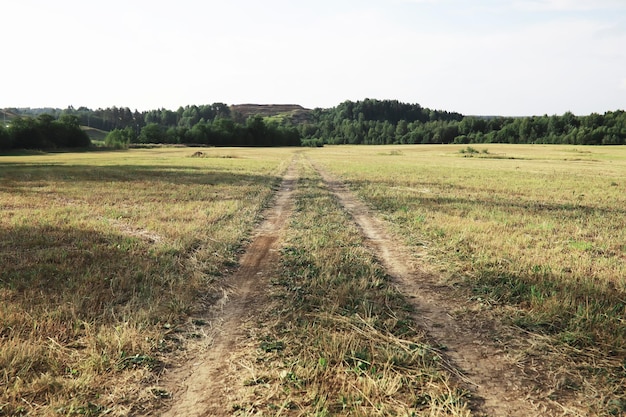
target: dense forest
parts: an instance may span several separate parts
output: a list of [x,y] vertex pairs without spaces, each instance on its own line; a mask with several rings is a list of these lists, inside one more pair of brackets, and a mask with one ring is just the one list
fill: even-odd
[[393,101],[364,100],[357,102],[345,102],[332,109],[317,109],[313,111],[315,123],[299,126],[304,144],[310,141],[318,144],[396,144],[459,143],[463,144],[480,143],[528,143],[594,145],[609,145],[626,144],[626,113],[622,110],[606,113],[602,115],[594,113],[587,116],[576,116],[569,112],[562,115],[522,117],[492,117],[464,116],[460,114],[421,108],[418,104],[411,105]]
[[64,114],[57,119],[53,116],[47,113],[39,114],[36,118],[30,117],[20,117],[13,119],[6,129],[4,125],[0,125],[0,150],[15,149],[45,149],[68,148],[86,147],[90,146],[91,142],[88,136],[80,127],[79,120],[76,116]]
[[533,143],[589,145],[626,145],[626,113],[622,110],[584,116],[577,116],[569,112],[561,115],[523,117],[465,116],[459,113],[428,109],[416,104],[403,103],[396,100],[366,99],[358,102],[346,101],[333,108],[309,110],[305,116],[293,117],[287,113],[242,116],[226,104],[218,103],[207,105],[181,107],[177,110],[159,109],[141,112],[117,107],[93,110],[83,107],[62,109],[4,109],[15,116],[6,126],[0,125],[0,149],[85,147],[89,145],[88,137],[80,132],[80,125],[109,132],[105,142],[107,146],[121,148],[140,143],[193,144],[212,146],[279,146],[339,144],[510,143]]
[[[6,128],[0,126],[0,149],[38,149],[89,146],[89,142],[59,141],[59,136],[46,129],[41,120],[52,120],[59,124],[70,119],[83,126],[109,132],[105,140],[106,147],[125,148],[132,144],[150,143],[165,144],[192,144],[212,146],[296,146],[301,144],[300,133],[295,125],[265,118],[258,115],[249,117],[243,121],[231,117],[230,108],[221,102],[210,105],[181,107],[177,112],[166,109],[151,110],[144,112],[132,111],[127,108],[112,108],[92,110],[83,107],[75,109],[71,107],[63,110],[55,109],[7,109],[12,115],[20,115],[13,119]],[[27,139],[22,127],[24,125],[34,126],[33,139]]]

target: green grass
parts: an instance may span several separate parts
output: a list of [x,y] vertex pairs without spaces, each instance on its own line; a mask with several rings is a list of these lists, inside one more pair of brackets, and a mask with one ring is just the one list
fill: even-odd
[[103,144],[106,137],[109,132],[91,127],[83,126],[80,128],[88,134],[93,143],[101,143]]
[[[28,412],[35,415],[122,414],[147,401],[139,397],[141,387],[153,380],[168,352],[177,350],[180,344],[171,333],[181,321],[196,311],[199,301],[212,298],[220,289],[220,279],[237,264],[237,251],[270,197],[285,164],[286,154],[237,151],[238,158],[190,159],[193,149],[161,149],[111,152],[0,157],[0,265],[0,397],[0,415],[17,415]],[[207,153],[231,152],[224,150],[203,150]]]

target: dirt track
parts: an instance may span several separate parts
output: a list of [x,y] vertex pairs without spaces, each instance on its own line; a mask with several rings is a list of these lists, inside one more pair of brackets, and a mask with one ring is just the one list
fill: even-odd
[[415,317],[416,323],[427,331],[437,345],[444,347],[440,353],[449,360],[450,369],[479,400],[479,411],[491,416],[528,416],[552,414],[545,404],[535,402],[539,388],[534,386],[532,375],[527,375],[532,368],[531,364],[522,365],[509,353],[506,344],[494,341],[493,327],[497,324],[462,321],[450,315],[461,307],[472,308],[459,300],[452,299],[444,293],[446,287],[439,285],[433,277],[412,266],[410,251],[387,233],[384,224],[371,214],[367,207],[354,196],[343,183],[336,180],[328,173],[316,166],[325,183],[358,225],[367,241],[369,247],[395,281],[401,293],[408,297],[417,310]]
[[[471,309],[470,305],[450,297],[433,277],[416,268],[407,248],[391,237],[386,228],[343,184],[315,165],[327,186],[358,225],[369,247],[393,278],[400,291],[408,297],[416,308],[415,318],[417,325],[425,329],[433,340],[433,345],[439,347],[449,369],[473,395],[475,415],[504,416],[556,415],[549,402],[535,402],[532,398],[539,398],[539,388],[534,385],[533,363],[521,363],[507,348],[514,340],[500,341],[502,327],[492,323],[469,319],[459,320],[450,314],[461,309]],[[242,385],[242,374],[246,374],[246,365],[239,360],[241,353],[256,343],[254,318],[268,301],[264,294],[271,265],[278,261],[277,248],[292,210],[292,191],[296,185],[297,163],[293,161],[277,193],[274,206],[267,210],[264,221],[258,228],[253,241],[242,258],[240,268],[230,279],[235,292],[222,300],[222,309],[213,317],[215,333],[211,344],[193,360],[168,374],[166,385],[173,394],[173,406],[163,416],[219,416],[232,415],[232,403],[238,400],[237,391]]]
[[239,376],[245,372],[245,364],[240,363],[237,358],[239,351],[245,351],[248,345],[256,343],[256,339],[249,334],[255,325],[254,318],[266,301],[264,289],[267,285],[267,275],[268,267],[277,261],[276,244],[290,215],[292,203],[291,195],[296,182],[296,166],[292,163],[277,192],[273,206],[265,212],[263,221],[257,229],[253,240],[240,261],[240,266],[234,275],[229,278],[229,283],[233,288],[233,294],[224,297],[220,302],[222,308],[213,315],[214,334],[212,342],[203,353],[185,365],[172,371],[167,378],[169,390],[173,393],[174,402],[172,408],[162,415],[175,417],[186,416],[222,416],[231,415],[233,401],[232,392],[240,385]]

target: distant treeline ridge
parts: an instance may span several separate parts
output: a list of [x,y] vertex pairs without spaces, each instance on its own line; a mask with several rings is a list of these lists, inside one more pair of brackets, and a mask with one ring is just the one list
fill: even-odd
[[256,114],[245,119],[223,103],[181,107],[176,111],[161,109],[140,112],[118,107],[93,110],[84,107],[61,109],[7,109],[21,116],[13,120],[8,127],[0,126],[0,149],[85,146],[84,135],[79,141],[77,132],[71,133],[79,124],[111,132],[107,137],[108,146],[125,147],[132,143],[201,144],[211,146],[276,146],[340,144],[499,143],[527,143],[593,145],[626,145],[626,114],[623,110],[611,111],[601,114],[593,113],[587,116],[577,116],[569,112],[561,115],[522,117],[491,117],[465,116],[459,113],[436,110],[392,100],[365,99],[361,101],[346,101],[333,108],[310,110],[307,117],[295,119],[286,114],[264,117]]

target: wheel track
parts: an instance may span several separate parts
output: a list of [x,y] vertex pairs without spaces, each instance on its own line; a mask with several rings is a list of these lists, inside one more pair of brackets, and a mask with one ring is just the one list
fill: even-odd
[[325,184],[357,224],[366,240],[366,244],[383,265],[393,281],[416,309],[415,319],[428,333],[435,343],[443,347],[441,354],[474,398],[473,409],[478,415],[520,417],[562,415],[548,401],[538,400],[540,388],[533,382],[537,372],[532,363],[520,364],[505,344],[495,342],[488,329],[495,327],[493,323],[477,326],[475,322],[456,319],[450,313],[461,308],[461,300],[454,300],[442,293],[442,286],[434,281],[433,277],[424,272],[410,266],[410,250],[388,234],[385,224],[376,218],[364,204],[344,184],[314,162],[307,158],[309,162],[320,175]]
[[[533,400],[536,396],[529,372],[533,366],[522,366],[513,359],[505,346],[495,342],[483,328],[467,327],[467,323],[451,317],[450,312],[460,307],[441,293],[441,287],[427,274],[413,268],[408,260],[408,249],[387,233],[384,223],[371,214],[367,207],[343,184],[312,161],[308,160],[360,229],[370,250],[375,254],[401,291],[417,309],[415,319],[439,346],[447,346],[442,354],[465,387],[474,395],[473,409],[477,415],[501,416],[548,416],[558,414],[546,402]],[[214,320],[215,334],[212,345],[194,360],[170,372],[168,376],[168,391],[173,393],[173,406],[161,415],[166,416],[232,416],[232,405],[237,399],[237,388],[243,368],[237,354],[253,345],[255,339],[248,334],[256,316],[266,301],[264,295],[267,282],[265,278],[272,264],[278,261],[277,244],[282,236],[293,207],[292,193],[297,183],[296,162],[294,158],[277,192],[274,205],[264,213],[264,220],[255,231],[255,237],[243,256],[238,270],[228,279],[235,290],[234,294],[224,298],[222,310]]]
[[193,360],[178,368],[171,371],[167,378],[168,391],[173,393],[173,406],[161,415],[174,417],[227,416],[232,415],[232,404],[236,399],[237,376],[241,374],[242,364],[238,363],[238,352],[244,351],[255,343],[248,333],[254,326],[255,317],[266,303],[265,297],[268,273],[278,258],[276,247],[282,235],[293,206],[292,194],[297,182],[296,160],[294,157],[276,193],[274,204],[263,213],[264,220],[255,231],[253,240],[240,260],[240,266],[228,281],[234,290],[233,294],[224,297],[221,301],[222,308],[212,319],[215,334],[211,345]]

